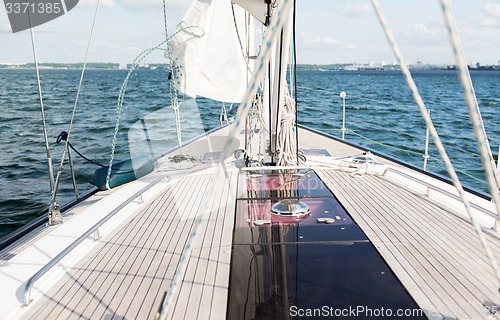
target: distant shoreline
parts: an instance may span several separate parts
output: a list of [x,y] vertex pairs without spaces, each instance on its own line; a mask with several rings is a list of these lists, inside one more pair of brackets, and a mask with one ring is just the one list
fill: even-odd
[[[400,71],[399,65],[347,64],[327,64],[323,65],[309,64],[297,64],[297,70],[302,71],[335,71],[358,72],[377,72]],[[408,66],[412,72],[436,71],[452,71],[456,70],[456,66],[452,65],[434,65],[420,63]],[[104,63],[97,62],[87,63],[86,70],[129,70],[133,64]],[[39,63],[40,70],[81,70],[84,63]],[[22,64],[0,64],[0,70],[33,70],[35,67],[34,63],[26,63]],[[163,63],[153,63],[151,64],[143,64],[134,68],[138,70],[169,70],[170,65]],[[478,65],[474,66],[469,66],[469,70],[474,71],[500,71],[500,65]]]

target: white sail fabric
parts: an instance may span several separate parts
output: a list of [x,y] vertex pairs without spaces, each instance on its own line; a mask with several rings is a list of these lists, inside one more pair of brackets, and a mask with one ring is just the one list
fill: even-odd
[[[193,97],[201,96],[220,101],[238,103],[242,101],[247,86],[249,69],[246,57],[245,11],[235,5],[233,17],[233,6],[229,0],[198,0],[193,2],[182,21],[178,26],[170,44],[174,61],[174,80],[176,88],[185,94]],[[235,19],[238,29],[235,28]]]
[[264,0],[231,0],[232,2],[237,4],[243,8],[251,14],[254,18],[258,20],[262,23],[265,24],[267,12],[267,5]]

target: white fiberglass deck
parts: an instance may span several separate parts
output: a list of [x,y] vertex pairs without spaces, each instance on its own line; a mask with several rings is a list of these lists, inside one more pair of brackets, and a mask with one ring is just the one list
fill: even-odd
[[[155,198],[141,211],[115,231],[113,235],[99,244],[95,249],[76,265],[46,294],[33,303],[26,315],[26,319],[64,319],[73,318],[96,319],[106,318],[153,319],[161,304],[164,292],[168,287],[200,206],[202,197],[208,187],[212,175],[202,174],[182,178]],[[216,195],[209,217],[201,236],[194,244],[194,248],[175,308],[174,318],[196,318],[199,313],[208,319],[219,319],[225,316],[234,208],[234,187],[236,174],[232,174],[225,186],[215,191]]]
[[[500,301],[496,279],[471,225],[460,213],[439,204],[435,201],[401,186],[388,177],[364,175],[358,176],[325,167],[323,162],[323,166],[315,168],[316,172],[366,234],[406,289],[429,318],[479,319],[484,313],[484,305],[497,305]],[[25,310],[23,317],[27,319],[65,319],[72,318],[95,319],[149,319],[153,318],[169,285],[199,208],[203,193],[207,190],[212,173],[195,172],[173,182],[96,245],[92,251],[84,256],[49,290],[36,298]],[[226,312],[236,192],[236,171],[232,171],[224,185],[214,190],[215,196],[208,221],[196,243],[175,307],[174,319],[224,319]],[[305,148],[324,149],[337,156],[356,155],[362,151],[306,130],[300,130],[301,146]],[[496,256],[500,259],[500,240],[491,230],[486,235]],[[317,166],[322,161],[311,162]]]

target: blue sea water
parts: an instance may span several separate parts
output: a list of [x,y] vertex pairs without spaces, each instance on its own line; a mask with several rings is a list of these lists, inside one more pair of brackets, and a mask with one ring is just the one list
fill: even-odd
[[[298,84],[299,123],[340,137],[342,122],[342,100],[338,93],[346,91],[346,140],[380,151],[419,167],[423,165],[423,156],[425,145],[425,130],[424,123],[401,74],[396,72],[380,72],[298,71]],[[50,188],[36,78],[33,70],[16,70],[0,69],[0,237],[23,225],[42,214],[50,202]],[[455,73],[450,71],[416,72],[414,78],[460,176],[466,185],[485,191],[486,187],[476,146],[468,116],[468,111]],[[175,128],[171,107],[168,80],[164,70],[135,70],[129,82],[120,119],[115,160],[123,160],[144,150],[144,144],[136,141],[135,136],[141,135],[141,126],[155,129],[156,134],[150,138],[155,154],[176,145]],[[71,143],[87,157],[104,164],[108,164],[117,115],[116,107],[121,85],[127,74],[127,70],[87,70],[71,135]],[[58,169],[64,144],[57,144],[56,139],[61,131],[67,131],[76,94],[80,74],[79,70],[42,70],[41,75],[48,134],[54,170]],[[493,153],[497,154],[500,143],[500,72],[475,72],[472,77]],[[181,108],[182,135],[184,140],[219,125],[220,105],[205,99],[183,101]],[[88,181],[97,167],[73,153],[77,183],[81,192],[92,188]],[[57,201],[63,204],[75,198],[69,168],[66,160]],[[431,144],[428,171],[447,175],[435,149]]]

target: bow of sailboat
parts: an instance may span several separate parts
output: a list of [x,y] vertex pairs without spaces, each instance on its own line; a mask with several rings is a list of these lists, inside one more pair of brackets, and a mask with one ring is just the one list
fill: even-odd
[[[95,184],[100,190],[61,212],[61,224],[41,225],[1,250],[0,278],[2,285],[0,316],[25,319],[85,318],[186,319],[287,319],[304,317],[441,319],[446,318],[470,319],[495,317],[499,301],[499,279],[496,261],[500,255],[498,203],[461,185],[457,179],[450,181],[335,137],[298,125],[294,15],[295,6],[293,1],[194,1],[174,32],[165,39],[168,62],[169,107],[153,111],[127,129],[130,159],[116,162],[114,156],[128,81],[144,56],[164,43],[141,53],[134,62],[120,90],[110,163],[95,171]],[[404,73],[423,116],[453,179],[455,175],[409,73]],[[220,110],[220,127],[207,131],[198,113],[200,101]],[[398,59],[402,60],[376,1],[374,5]],[[52,186],[53,208],[57,207],[57,182]],[[235,104],[231,119],[227,115],[226,105]]]

